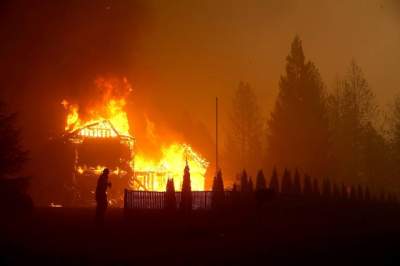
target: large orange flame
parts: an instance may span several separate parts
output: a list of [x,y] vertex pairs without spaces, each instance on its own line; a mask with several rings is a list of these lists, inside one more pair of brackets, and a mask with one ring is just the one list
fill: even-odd
[[[105,138],[116,137],[120,135],[127,136],[131,136],[127,112],[125,111],[126,103],[126,97],[132,89],[126,78],[120,79],[111,79],[99,78],[94,82],[101,93],[101,99],[89,105],[86,110],[81,110],[77,104],[71,104],[68,100],[63,100],[62,103],[67,112],[65,131],[71,133],[77,133],[80,137],[97,138]],[[143,154],[136,154],[133,158],[131,165],[133,171],[138,179],[151,175],[154,177],[150,186],[151,190],[164,191],[166,187],[166,180],[173,177],[176,189],[180,191],[184,167],[187,162],[191,170],[191,182],[192,190],[204,190],[204,182],[207,169],[209,163],[189,145],[176,141],[167,145],[160,145],[161,153],[161,159],[156,160],[150,156]],[[89,171],[95,174],[99,174],[103,166],[87,166],[85,165],[76,167],[78,173],[83,173]],[[112,173],[119,173],[121,169],[111,169]],[[151,124],[151,134],[154,135],[154,124]],[[157,140],[162,141],[160,136],[157,136]]]

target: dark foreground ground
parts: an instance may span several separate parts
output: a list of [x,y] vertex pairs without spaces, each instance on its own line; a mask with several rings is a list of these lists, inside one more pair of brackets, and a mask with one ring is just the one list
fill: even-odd
[[201,212],[194,212],[189,219],[178,215],[171,217],[159,212],[130,213],[127,220],[122,209],[109,209],[104,227],[96,227],[93,220],[94,216],[94,209],[36,208],[31,218],[26,218],[21,221],[8,221],[2,218],[0,244],[0,265],[7,265],[197,265],[333,265],[400,265],[400,208],[391,206],[350,206],[328,205],[314,206],[295,204],[274,203],[267,206],[261,211],[233,211],[219,215]]

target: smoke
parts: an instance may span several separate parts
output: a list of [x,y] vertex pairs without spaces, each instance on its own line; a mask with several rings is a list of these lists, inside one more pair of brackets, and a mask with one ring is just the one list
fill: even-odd
[[[327,86],[331,86],[336,75],[343,75],[351,59],[356,59],[363,69],[380,102],[384,104],[399,90],[400,78],[398,71],[400,67],[400,3],[395,0],[364,0],[346,1],[312,0],[305,2],[300,0],[266,1],[262,0],[244,1],[114,1],[110,0],[82,1],[75,0],[66,2],[52,1],[2,1],[0,11],[1,60],[0,95],[14,110],[19,111],[25,145],[32,153],[33,159],[40,155],[40,148],[50,136],[56,135],[63,130],[65,114],[60,102],[64,99],[87,99],[93,96],[93,80],[100,75],[114,74],[127,77],[132,86],[133,92],[127,105],[130,121],[137,134],[144,136],[151,130],[160,134],[179,135],[182,139],[187,140],[209,160],[213,160],[214,98],[219,96],[222,116],[221,129],[225,128],[224,121],[230,108],[231,97],[240,80],[250,83],[259,97],[259,101],[266,116],[272,107],[291,41],[296,34],[302,38],[306,56],[316,63]],[[156,125],[152,130],[150,121]]]

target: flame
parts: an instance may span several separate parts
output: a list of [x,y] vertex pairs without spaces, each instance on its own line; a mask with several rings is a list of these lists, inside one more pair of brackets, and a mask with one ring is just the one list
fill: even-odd
[[[127,96],[132,90],[130,85],[126,78],[120,79],[114,79],[99,78],[95,80],[95,86],[99,93],[100,98],[90,104],[83,109],[77,104],[64,100],[61,103],[67,112],[66,118],[65,131],[76,135],[82,138],[112,138],[120,136],[131,136],[127,113],[125,110]],[[177,142],[173,142],[172,144],[161,146],[161,159],[155,159],[140,153],[136,154],[133,158],[131,164],[132,169],[138,179],[144,179],[150,175],[153,177],[150,185],[151,190],[160,191],[165,191],[166,187],[166,182],[168,178],[173,178],[176,190],[180,190],[183,176],[183,170],[187,162],[191,171],[191,182],[192,190],[204,190],[204,185],[205,175],[209,164],[201,155],[194,151],[190,145]],[[162,142],[161,137],[156,135],[155,130],[155,123],[149,120],[146,115],[146,130],[149,140],[155,143]],[[77,165],[76,170],[79,174],[90,173],[98,175],[102,172],[105,167],[99,165],[95,166]],[[125,172],[121,169],[110,169],[112,174],[119,174]]]
[[[127,114],[125,110],[126,102],[125,98],[131,90],[131,86],[126,79],[118,80],[120,79],[110,79],[98,78],[95,82],[96,88],[102,94],[102,98],[99,102],[92,105],[85,111],[86,116],[84,119],[80,113],[79,105],[70,103],[64,99],[61,103],[67,111],[65,131],[69,132],[73,132],[83,128],[86,129],[79,132],[80,135],[87,137],[115,137],[119,134],[121,135],[130,136],[129,131],[129,124]],[[104,121],[109,121],[107,126]],[[121,93],[121,91],[125,91],[125,93]]]
[[162,147],[161,150],[162,155],[161,159],[157,162],[141,154],[136,155],[133,163],[134,171],[140,174],[143,173],[152,173],[156,175],[164,175],[168,178],[159,179],[157,183],[153,184],[152,190],[159,191],[165,191],[166,187],[166,180],[169,178],[173,178],[176,190],[180,190],[181,188],[183,176],[183,170],[187,162],[189,164],[191,176],[191,186],[192,190],[200,191],[204,190],[204,179],[209,163],[197,153],[187,144],[174,143],[170,145]]

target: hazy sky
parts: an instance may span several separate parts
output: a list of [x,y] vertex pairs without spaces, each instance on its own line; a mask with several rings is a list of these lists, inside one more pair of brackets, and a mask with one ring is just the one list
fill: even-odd
[[155,122],[156,127],[166,127],[183,134],[188,141],[205,147],[203,153],[210,155],[212,146],[214,118],[214,99],[218,95],[225,117],[233,91],[241,80],[249,82],[260,97],[260,103],[264,110],[271,110],[292,38],[297,34],[302,38],[306,56],[313,61],[319,69],[328,88],[332,85],[335,77],[344,74],[352,57],[360,64],[371,86],[382,104],[387,104],[393,95],[400,91],[400,0],[365,0],[343,1],[314,0],[306,1],[295,0],[257,1],[123,1],[88,1],[12,1],[0,3],[0,23],[1,45],[0,82],[2,93],[13,109],[19,111],[26,145],[33,151],[50,135],[55,134],[63,127],[64,114],[60,102],[65,97],[81,100],[90,96],[90,84],[97,75],[111,74],[125,76],[131,81],[134,92],[129,108],[134,131],[142,130],[144,113]]

